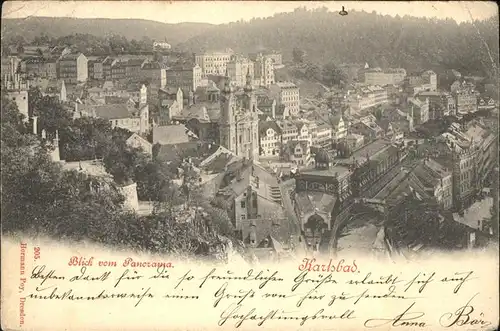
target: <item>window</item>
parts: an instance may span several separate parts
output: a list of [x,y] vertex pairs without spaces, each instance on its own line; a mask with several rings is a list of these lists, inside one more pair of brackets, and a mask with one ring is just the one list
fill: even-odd
[[241,204],[241,208],[246,208],[246,204],[245,201],[241,201],[240,206]]
[[246,217],[245,215],[241,215],[241,219],[243,220],[247,218]]

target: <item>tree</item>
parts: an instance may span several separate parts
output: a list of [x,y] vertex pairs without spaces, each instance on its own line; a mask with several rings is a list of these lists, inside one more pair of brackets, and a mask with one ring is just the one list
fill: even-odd
[[305,55],[305,51],[296,47],[295,47],[292,52],[293,60],[295,63],[300,64],[304,62]]
[[322,72],[322,79],[325,84],[329,86],[334,86],[336,85],[343,86],[347,80],[347,76],[344,71],[339,68],[333,63],[329,63],[324,66]]

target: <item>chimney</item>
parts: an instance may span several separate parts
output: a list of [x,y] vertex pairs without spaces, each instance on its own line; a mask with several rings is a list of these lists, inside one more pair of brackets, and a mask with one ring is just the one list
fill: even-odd
[[46,139],[46,130],[44,129],[42,129],[41,134],[42,139]]
[[32,117],[33,121],[33,134],[36,135],[38,134],[37,127],[37,118],[39,117],[35,116],[34,116]]

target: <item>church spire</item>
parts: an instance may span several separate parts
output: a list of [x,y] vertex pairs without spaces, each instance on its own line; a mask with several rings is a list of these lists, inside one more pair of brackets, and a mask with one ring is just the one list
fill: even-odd
[[226,69],[225,78],[224,82],[225,80],[223,91],[224,93],[229,94],[233,93],[233,88],[231,83],[231,79],[228,74],[227,67]]
[[251,92],[253,88],[252,87],[252,81],[250,73],[250,66],[248,66],[246,78],[246,84],[244,88],[245,92]]

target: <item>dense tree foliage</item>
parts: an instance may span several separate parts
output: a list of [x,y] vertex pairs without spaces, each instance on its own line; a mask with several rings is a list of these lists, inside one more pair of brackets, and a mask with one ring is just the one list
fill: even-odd
[[[65,116],[65,111],[56,100],[43,97],[35,98],[32,105],[42,125],[39,130],[50,128],[61,132],[61,140],[66,139],[63,148],[69,149],[68,155],[85,158],[89,153],[84,146],[94,145],[96,153],[101,153],[106,169],[113,175],[114,180],[94,176],[75,170],[64,170],[60,164],[52,162],[48,153],[50,146],[45,139],[33,134],[16,105],[2,94],[1,151],[1,177],[2,221],[4,234],[21,234],[42,235],[75,241],[88,240],[106,245],[123,246],[132,249],[164,253],[205,254],[218,249],[229,240],[218,235],[223,234],[232,239],[234,233],[227,212],[210,204],[195,184],[199,177],[191,172],[183,171],[187,175],[182,186],[178,187],[172,182],[176,175],[171,168],[151,159],[141,151],[127,146],[125,141],[130,133],[121,129],[112,129],[106,121],[88,118],[74,120]],[[157,201],[157,208],[152,215],[145,217],[123,210],[124,199],[119,187],[131,180],[138,183],[139,198]],[[187,222],[186,211],[194,211],[193,217]],[[61,117],[55,117],[53,113],[59,113]]]
[[330,12],[323,10],[312,10],[298,9],[294,12],[275,14],[274,17],[253,19],[249,22],[220,25],[187,41],[178,47],[191,51],[229,47],[238,52],[250,52],[259,47],[282,50],[286,59],[293,60],[294,48],[299,47],[307,53],[307,60],[316,64],[337,63],[367,63],[372,67],[400,66],[410,70],[452,68],[464,73],[492,74],[492,61],[498,64],[498,16],[486,20],[459,24],[451,19],[442,20],[410,17],[398,17],[384,16],[373,13],[350,11],[348,16],[341,16],[336,12]]

